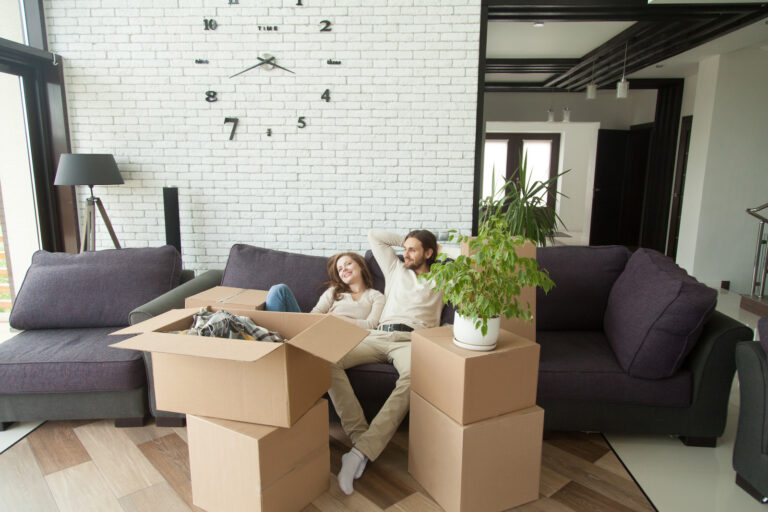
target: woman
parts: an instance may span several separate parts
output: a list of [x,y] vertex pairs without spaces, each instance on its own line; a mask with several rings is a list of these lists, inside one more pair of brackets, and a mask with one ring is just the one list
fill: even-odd
[[[373,288],[373,277],[364,259],[358,253],[346,252],[329,257],[327,268],[330,280],[327,282],[328,288],[323,294],[311,312],[323,314],[331,313],[367,329],[376,329],[385,301],[384,295]],[[280,284],[270,288],[266,302],[266,310],[273,311],[300,312],[300,308],[288,285]]]

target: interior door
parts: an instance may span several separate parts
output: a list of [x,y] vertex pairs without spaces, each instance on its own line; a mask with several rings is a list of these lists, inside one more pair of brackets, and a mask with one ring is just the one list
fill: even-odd
[[621,201],[623,193],[624,172],[629,136],[629,130],[614,130],[600,129],[598,133],[598,139],[590,230],[590,245],[608,245],[618,243],[621,221]]

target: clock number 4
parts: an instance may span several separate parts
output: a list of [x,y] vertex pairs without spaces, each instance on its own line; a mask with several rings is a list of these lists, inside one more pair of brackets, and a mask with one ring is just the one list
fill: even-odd
[[322,95],[321,94],[321,99],[325,100],[326,102],[330,102],[331,97],[330,94],[330,89],[326,89]]
[[239,119],[235,117],[226,117],[224,121],[225,125],[227,123],[233,123],[233,125],[229,138],[229,140],[233,140],[237,126],[238,126]]
[[319,30],[322,32],[326,31],[328,32],[332,31],[331,26],[332,26],[332,22],[328,20],[323,20],[319,23],[324,26]]
[[216,30],[217,27],[217,23],[215,19],[204,19],[204,30]]

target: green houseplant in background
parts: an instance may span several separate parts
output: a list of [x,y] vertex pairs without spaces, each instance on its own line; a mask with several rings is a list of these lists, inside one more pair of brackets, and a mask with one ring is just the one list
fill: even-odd
[[[570,170],[565,171],[544,181],[532,180],[527,160],[527,154],[521,156],[521,165],[513,176],[506,179],[498,191],[492,189],[491,195],[481,201],[479,206],[481,226],[488,219],[504,219],[509,234],[522,236],[537,245],[546,246],[548,240],[552,242],[558,225],[564,225],[555,209],[547,204],[546,200],[547,194],[564,195],[557,190],[557,180]],[[495,183],[495,168],[493,174],[492,182]]]
[[485,216],[476,237],[462,236],[453,232],[450,239],[469,244],[470,255],[461,255],[452,261],[446,261],[446,254],[440,254],[438,258],[440,264],[433,265],[428,273],[420,277],[429,281],[434,290],[442,292],[445,301],[457,307],[454,325],[454,343],[460,347],[475,350],[491,350],[495,348],[499,333],[501,316],[531,320],[532,316],[529,305],[521,303],[519,297],[524,287],[537,286],[548,292],[554,284],[546,272],[539,269],[537,261],[533,258],[519,257],[516,249],[527,242],[523,236],[509,236],[508,220],[502,215]]

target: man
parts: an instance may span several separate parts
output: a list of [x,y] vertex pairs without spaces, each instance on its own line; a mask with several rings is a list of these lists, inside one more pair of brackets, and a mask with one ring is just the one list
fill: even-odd
[[[349,496],[353,491],[353,480],[361,476],[368,461],[376,459],[382,452],[409,410],[410,376],[410,348],[411,330],[438,326],[443,306],[442,295],[434,292],[426,281],[417,279],[419,275],[428,271],[438,254],[436,236],[427,230],[412,231],[405,238],[385,231],[371,230],[368,235],[373,254],[384,274],[386,302],[377,328],[337,364],[332,366],[332,382],[329,395],[340,418],[344,429],[354,445],[351,451],[342,456],[342,467],[338,475],[339,487]],[[369,426],[344,370],[362,364],[375,362],[393,364],[399,374],[396,387]],[[397,245],[404,248],[404,261],[400,261],[394,250]]]

